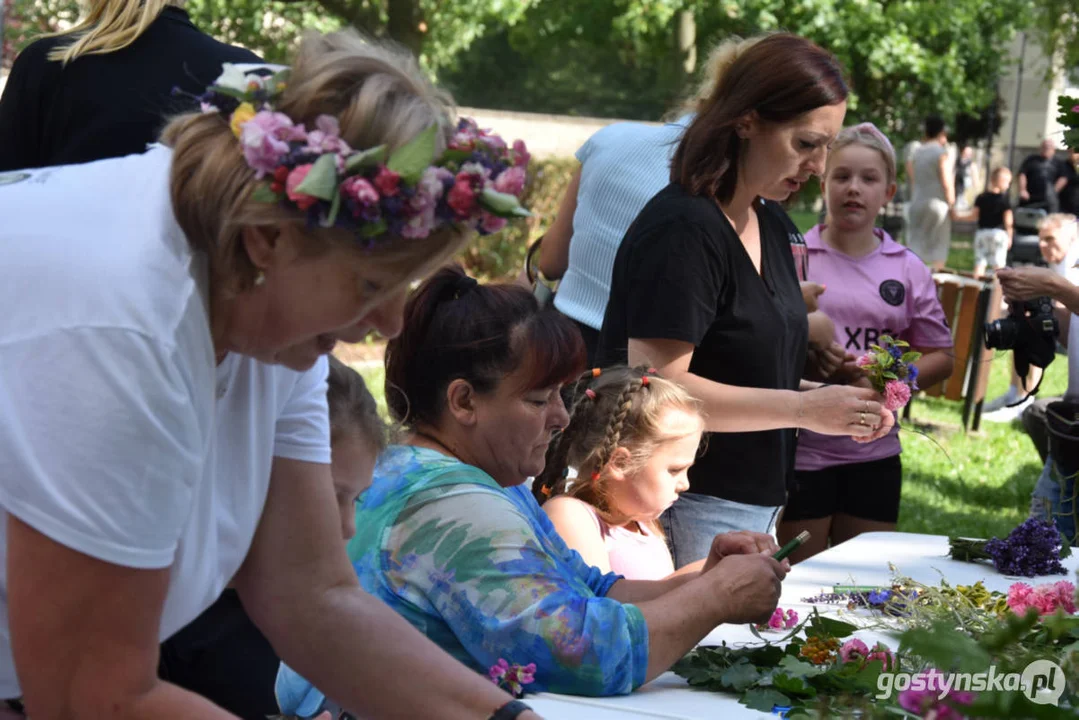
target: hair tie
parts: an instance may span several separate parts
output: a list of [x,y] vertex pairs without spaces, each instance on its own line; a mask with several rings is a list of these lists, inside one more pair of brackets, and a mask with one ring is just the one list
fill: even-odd
[[602,370],[601,368],[596,367],[591,370],[591,374],[593,378],[597,378],[601,376]]
[[594,390],[590,388],[585,390],[585,394],[589,399],[594,401],[597,396]]
[[650,378],[646,375],[641,378],[642,387],[646,387],[648,386],[650,382]]
[[599,480],[601,475],[599,471],[594,471],[591,475],[591,481],[595,481]]
[[653,375],[657,373],[657,369],[653,367],[649,367],[646,371],[648,374]]
[[453,286],[454,288],[453,300],[458,299],[465,294],[478,285],[477,280],[467,275],[461,275],[456,281]]
[[546,498],[550,497],[552,491],[550,485],[545,484],[540,487],[540,493]]

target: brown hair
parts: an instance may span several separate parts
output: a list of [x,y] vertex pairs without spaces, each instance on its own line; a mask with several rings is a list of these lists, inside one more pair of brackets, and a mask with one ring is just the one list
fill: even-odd
[[334,356],[330,356],[327,395],[331,433],[331,445],[337,442],[343,434],[349,431],[358,431],[365,441],[378,453],[385,449],[388,442],[387,425],[379,415],[376,401],[367,388],[363,377],[357,372]]
[[495,390],[507,375],[521,368],[527,369],[522,391],[557,386],[576,376],[585,365],[585,345],[574,322],[552,308],[541,309],[532,293],[526,287],[507,283],[480,285],[457,265],[441,269],[421,285],[406,303],[402,334],[388,342],[385,356],[387,405],[393,419],[411,429],[418,424],[437,425],[446,404],[445,392],[454,379],[464,379],[481,395]]
[[[678,384],[658,376],[647,367],[614,367],[601,370],[588,370],[576,383],[570,422],[549,448],[545,468],[533,483],[533,493],[539,503],[561,494],[576,497],[597,509],[606,521],[612,519],[606,491],[605,471],[616,449],[622,446],[631,452],[632,460],[627,472],[633,472],[645,463],[658,444],[670,438],[658,421],[664,411],[674,408],[700,417],[701,404]],[[567,468],[572,466],[577,469],[578,477],[570,481],[566,475]]]
[[714,196],[721,201],[728,201],[734,192],[743,145],[735,130],[736,122],[754,111],[762,122],[777,124],[787,123],[812,110],[844,101],[849,93],[840,65],[834,56],[808,40],[788,33],[775,33],[749,43],[720,73],[713,91],[698,105],[698,113],[686,130],[671,162],[671,181],[680,183],[690,194]]
[[721,78],[728,73],[733,64],[743,52],[772,33],[765,33],[746,39],[736,36],[729,36],[711,50],[701,72],[701,80],[691,93],[669,116],[674,119],[686,113],[699,113],[717,87]]
[[[214,278],[239,292],[254,283],[255,269],[239,241],[241,228],[289,224],[300,227],[312,254],[328,249],[332,243],[344,244],[392,271],[411,273],[419,267],[437,266],[463,246],[469,236],[449,225],[423,239],[389,238],[361,251],[352,232],[342,229],[306,228],[306,216],[298,210],[251,199],[256,174],[244,160],[241,147],[222,115],[194,113],[177,117],[165,128],[161,140],[174,149],[171,173],[171,195],[174,214],[193,248],[207,253]],[[297,52],[286,90],[275,108],[297,122],[310,126],[321,113],[338,118],[342,137],[352,148],[365,149],[386,143],[390,150],[400,147],[432,124],[438,124],[437,151],[444,150],[452,125],[450,98],[429,83],[410,54],[365,40],[351,30],[324,35],[313,33],[306,35]]]

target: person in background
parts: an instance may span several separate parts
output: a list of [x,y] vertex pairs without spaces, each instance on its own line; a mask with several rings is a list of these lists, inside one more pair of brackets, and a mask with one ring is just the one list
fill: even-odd
[[[204,697],[244,720],[262,720],[281,711],[274,691],[280,660],[270,643],[246,613],[235,590],[227,589],[217,601],[195,620],[162,644],[159,671],[161,678]],[[355,501],[370,484],[376,458],[387,446],[387,427],[379,416],[376,402],[359,373],[330,355],[326,394],[329,411],[331,453],[331,471],[343,538],[347,542],[355,533]]]
[[[1046,295],[1053,299],[1060,328],[1059,342],[1068,349],[1068,385],[1063,397],[1048,404],[1044,410],[1043,433],[1048,451],[1043,469],[1032,493],[1030,515],[1052,521],[1072,546],[1079,545],[1079,486],[1075,479],[1079,473],[1079,344],[1075,340],[1079,335],[1079,286],[1072,277],[1055,271],[1051,268],[1022,267],[1006,268],[998,273],[1005,296],[1009,301],[1023,301]],[[1075,245],[1079,239],[1079,220],[1073,215],[1055,214],[1049,216],[1042,227],[1059,228],[1061,236]]]
[[[1048,452],[1044,434],[1044,408],[1056,398],[1049,398],[1042,402],[1035,400],[1030,391],[1037,387],[1044,370],[1032,365],[1025,379],[1020,378],[1012,362],[1010,385],[1005,393],[985,403],[982,418],[990,422],[1010,422],[1030,411],[1030,417],[1024,419],[1024,425],[1034,429],[1030,434],[1041,454]],[[1049,271],[1066,279],[1073,284],[1079,284],[1079,244],[1076,240],[1075,226],[1071,215],[1057,213],[1046,217],[1039,224],[1039,249]]]
[[1006,266],[1008,253],[1014,237],[1014,217],[1008,192],[1012,177],[1008,168],[1001,166],[993,169],[988,189],[976,197],[973,208],[963,213],[957,209],[953,211],[953,219],[960,221],[976,221],[977,227],[974,238],[974,261],[973,276],[979,279],[985,276],[987,269],[994,271]]
[[[657,518],[689,487],[688,472],[700,449],[703,423],[698,403],[676,384],[653,374],[648,367],[622,368],[589,371],[577,382],[569,424],[552,444],[544,470],[533,484],[533,493],[568,547],[580,553],[585,562],[606,572],[613,571],[632,580],[662,580],[676,570]],[[566,470],[576,468],[576,477],[569,478]]]
[[220,43],[196,28],[183,8],[185,0],[88,0],[86,17],[70,30],[34,41],[16,57],[0,103],[0,171],[80,163],[144,152],[148,144],[155,142],[169,117],[198,107],[194,98],[221,74],[223,63],[259,63],[259,57],[248,50]]
[[1059,193],[1068,181],[1061,164],[1055,159],[1056,143],[1047,137],[1040,143],[1039,152],[1025,158],[1018,172],[1019,206],[1044,209],[1050,214],[1058,212],[1060,208]]
[[[878,215],[896,192],[894,149],[884,134],[869,122],[842,130],[830,149],[821,187],[830,212],[826,222],[811,229],[806,237],[810,253],[810,278],[834,288],[821,298],[822,310],[836,321],[836,337],[845,341],[845,350],[859,356],[884,335],[903,340],[923,354],[916,364],[918,382],[927,388],[948,377],[953,369],[952,340],[930,271],[910,250],[900,245],[874,223]],[[898,425],[885,438],[870,444],[858,444],[849,438],[825,436],[808,430],[800,433],[796,458],[796,481],[776,532],[781,545],[806,530],[811,538],[791,555],[793,564],[865,532],[894,530],[899,513],[902,479],[901,451]],[[856,366],[830,380],[873,387]]]
[[963,145],[955,164],[955,184],[956,208],[965,211],[971,207],[971,199],[974,195],[978,186],[978,169],[973,159],[973,148],[969,145]]
[[931,116],[925,120],[925,141],[914,154],[907,167],[910,172],[913,192],[910,203],[908,245],[922,260],[934,270],[942,270],[947,260],[951,239],[950,209],[955,205],[954,175],[950,166],[945,123],[939,116]]
[[727,68],[683,136],[671,166],[671,183],[644,207],[618,250],[596,365],[647,365],[679,384],[703,404],[709,447],[689,472],[691,486],[663,516],[664,528],[678,569],[706,557],[714,535],[727,530],[770,531],[792,480],[796,428],[812,428],[824,433],[854,435],[868,441],[887,434],[894,420],[871,389],[821,386],[802,380],[808,344],[807,312],[790,247],[792,234],[801,234],[778,204],[823,170],[828,146],[842,127],[848,90],[836,58],[804,38],[779,32],[756,41]]

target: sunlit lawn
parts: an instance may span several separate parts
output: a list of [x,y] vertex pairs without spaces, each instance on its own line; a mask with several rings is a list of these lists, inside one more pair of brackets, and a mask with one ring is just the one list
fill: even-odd
[[[1039,458],[1032,444],[1018,423],[998,424],[983,421],[978,432],[963,433],[961,421],[962,404],[942,399],[917,398],[912,408],[914,428],[902,431],[904,475],[903,497],[898,528],[903,531],[938,534],[958,534],[975,537],[1002,536],[1024,519],[1028,511],[1030,494],[1040,470]],[[1067,381],[1066,358],[1059,357],[1048,369],[1039,394],[1043,397],[1063,394]],[[1007,388],[1011,355],[998,353],[990,365],[989,399],[995,397]],[[948,266],[960,269],[970,269],[973,260],[968,238],[957,238],[959,247],[952,250]],[[385,411],[382,395],[384,372],[380,365],[359,368]],[[813,216],[795,214],[795,221],[806,228],[813,222]],[[865,483],[873,483],[873,477],[865,477]],[[921,436],[920,431],[928,432],[930,437]]]

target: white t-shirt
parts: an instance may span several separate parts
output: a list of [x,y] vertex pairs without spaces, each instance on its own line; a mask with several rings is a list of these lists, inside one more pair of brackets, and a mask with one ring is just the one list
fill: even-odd
[[172,214],[168,193],[169,150],[156,146],[145,154],[74,166],[0,175],[0,442],[0,545],[0,697],[18,697],[7,619],[6,528],[8,512],[55,541],[106,562],[134,568],[173,568],[159,635],[164,640],[208,608],[232,578],[249,549],[267,494],[273,456],[322,463],[330,462],[325,360],[303,374],[231,354],[216,368],[205,303],[206,273],[202,255],[193,255]]

